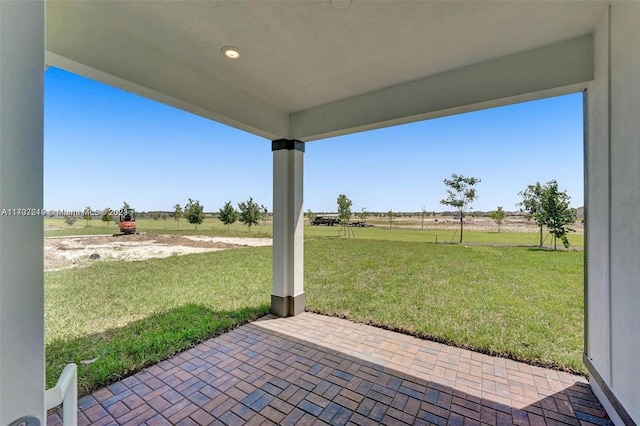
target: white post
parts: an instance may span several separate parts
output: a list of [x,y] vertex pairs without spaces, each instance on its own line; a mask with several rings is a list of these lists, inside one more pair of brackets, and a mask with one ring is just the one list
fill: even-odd
[[303,227],[304,223],[303,200],[303,167],[304,143],[300,141],[280,139],[272,142],[273,160],[273,287],[271,303],[271,313],[283,317],[297,315],[305,310],[305,300],[303,284]]
[[44,404],[44,352],[43,219],[39,211],[43,206],[43,97],[45,5],[43,1],[0,1],[0,424],[8,425],[19,419],[28,425],[46,424]]
[[637,89],[640,85],[640,2],[612,2],[606,15],[597,27],[594,36],[594,52],[595,78],[588,89],[586,170],[587,174],[586,223],[587,290],[586,295],[586,345],[584,361],[588,369],[591,386],[615,424],[640,424],[640,370],[637,363],[640,350],[640,230],[638,218],[640,207],[640,102]]

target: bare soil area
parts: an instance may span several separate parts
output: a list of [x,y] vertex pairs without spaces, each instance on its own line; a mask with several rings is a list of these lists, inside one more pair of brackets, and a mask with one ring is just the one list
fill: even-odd
[[[500,227],[500,232],[522,232],[535,233],[539,232],[539,227],[532,221],[520,216],[506,217]],[[493,220],[487,217],[479,217],[465,216],[464,221],[465,230],[481,231],[486,232],[497,232],[498,226]],[[451,216],[425,217],[424,224],[424,229],[459,229],[459,219],[455,219]],[[411,217],[393,217],[393,228],[421,229],[422,223],[420,216],[413,216]],[[381,227],[388,226],[388,218],[374,218],[367,221]],[[584,225],[579,221],[570,226],[580,235],[584,230]]]
[[252,246],[267,246],[272,244],[272,240],[265,238],[256,238],[192,236],[183,236],[159,234],[140,234],[136,235],[63,237],[46,238],[44,244],[44,265],[45,271],[85,266],[97,261],[114,260],[131,261],[207,252]]

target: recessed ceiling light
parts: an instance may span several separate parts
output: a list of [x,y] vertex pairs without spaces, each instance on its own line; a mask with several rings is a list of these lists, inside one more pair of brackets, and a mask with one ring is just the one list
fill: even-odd
[[221,49],[221,50],[225,57],[226,57],[230,59],[235,59],[239,58],[240,54],[240,52],[238,48],[231,46],[226,46]]

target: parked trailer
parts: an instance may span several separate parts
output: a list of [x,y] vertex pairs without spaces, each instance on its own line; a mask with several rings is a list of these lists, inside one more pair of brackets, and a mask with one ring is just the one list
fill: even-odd
[[337,217],[329,216],[317,216],[311,220],[310,224],[315,226],[319,226],[323,225],[326,226],[330,226],[339,225],[339,220]]

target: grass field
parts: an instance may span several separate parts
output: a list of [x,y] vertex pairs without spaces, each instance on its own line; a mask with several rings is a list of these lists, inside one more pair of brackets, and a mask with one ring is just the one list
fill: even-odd
[[583,254],[579,252],[556,252],[518,247],[465,246],[386,241],[342,240],[307,242],[308,252],[305,261],[305,285],[308,309],[402,331],[426,338],[541,365],[561,367],[570,371],[586,373],[581,360],[583,340]]
[[79,391],[84,393],[125,376],[143,367],[168,357],[210,336],[218,334],[267,313],[269,308],[271,279],[271,249],[266,248],[231,250],[201,255],[178,256],[134,262],[103,262],[86,268],[70,269],[45,273],[45,298],[47,381],[48,387],[53,386],[65,364],[72,362],[79,364]]
[[[235,223],[228,228],[217,219],[208,218],[196,229],[194,225],[189,224],[183,219],[177,223],[171,218],[167,220],[138,219],[138,230],[148,232],[160,232],[170,234],[191,235],[272,237],[271,223],[262,224],[252,227],[251,231],[244,225],[240,223]],[[349,228],[356,239],[416,242],[427,242],[450,243],[458,241],[459,235],[457,229],[430,229],[420,230],[404,228],[389,229],[383,225],[370,228]],[[464,230],[464,243],[517,245],[532,246],[537,245],[538,234],[529,232],[505,232]],[[93,235],[118,233],[118,229],[116,225],[105,226],[104,222],[95,220],[89,221],[89,226],[85,226],[86,221],[82,220],[78,221],[74,227],[70,227],[61,219],[45,219],[45,237],[72,235]],[[343,229],[339,227],[315,226],[305,226],[305,238],[309,239],[318,238],[343,238]],[[573,248],[581,249],[584,244],[584,234],[570,234],[569,238]],[[550,247],[551,239],[547,238],[545,246]],[[54,227],[61,229],[47,229]]]
[[[316,235],[305,243],[305,288],[309,310],[391,328],[477,350],[576,372],[586,373],[581,361],[583,328],[583,253],[574,251],[556,252],[519,247],[436,244],[417,241],[390,241],[361,238],[358,228],[355,239]],[[132,262],[103,262],[86,268],[46,272],[45,277],[47,360],[47,384],[52,387],[65,363],[79,363],[79,386],[83,394],[187,348],[206,337],[221,333],[268,312],[271,289],[271,248],[261,247]]]
[[[459,242],[459,234],[456,230],[446,229],[427,229],[423,230],[405,229],[391,229],[380,227],[370,228],[350,228],[353,232],[353,238],[367,240],[402,241],[406,242],[455,243]],[[503,232],[464,230],[464,243],[473,244],[471,243],[483,244],[536,246],[538,234],[523,232]],[[315,226],[306,226],[305,231],[305,238],[340,238],[344,236],[343,229],[339,227]],[[569,238],[573,248],[582,248],[585,237],[581,234],[570,234]],[[550,247],[551,241],[549,237],[545,242],[546,247]],[[558,247],[562,247],[560,241]]]

